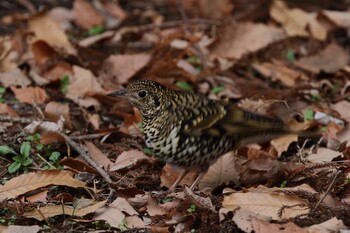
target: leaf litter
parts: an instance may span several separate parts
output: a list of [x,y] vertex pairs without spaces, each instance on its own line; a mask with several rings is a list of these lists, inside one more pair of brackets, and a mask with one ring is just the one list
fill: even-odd
[[[53,6],[44,1],[39,0],[34,2],[9,3],[0,10],[2,34],[0,38],[0,151],[1,155],[0,218],[3,231],[35,232],[45,229],[64,231],[81,229],[124,230],[141,229],[162,232],[230,232],[234,231],[257,232],[277,231],[320,232],[339,231],[350,227],[349,203],[350,189],[348,160],[350,156],[349,129],[349,43],[349,7],[346,1],[314,3],[271,1],[263,6],[258,1],[250,3],[249,7],[242,1],[133,1],[123,2],[78,0]],[[240,107],[264,114],[281,117],[293,130],[309,130],[323,134],[323,138],[314,138],[310,135],[288,135],[259,145],[253,144],[223,156],[212,165],[199,184],[199,189],[193,192],[187,188],[196,177],[195,173],[190,174],[175,192],[166,191],[181,171],[153,158],[144,143],[140,114],[124,100],[105,97],[109,91],[123,89],[130,80],[150,78],[170,87],[200,92],[210,98],[236,101]],[[20,155],[22,144],[31,146],[19,169],[12,174],[8,170]],[[19,18],[20,10],[26,14]],[[64,221],[67,216],[74,221]]]

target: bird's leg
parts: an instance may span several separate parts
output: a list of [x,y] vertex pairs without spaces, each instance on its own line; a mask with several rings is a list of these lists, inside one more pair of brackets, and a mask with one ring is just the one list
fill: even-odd
[[170,191],[175,190],[175,189],[183,179],[189,171],[188,169],[183,169],[180,174],[176,181],[175,181],[169,189]]
[[201,180],[206,173],[208,171],[209,167],[207,164],[205,167],[204,165],[201,169],[199,174],[196,179],[192,184],[190,187],[191,188],[189,189],[193,191]]

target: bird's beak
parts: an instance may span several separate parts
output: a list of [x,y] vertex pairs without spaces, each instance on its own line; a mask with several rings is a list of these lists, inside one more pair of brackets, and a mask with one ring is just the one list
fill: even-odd
[[107,96],[114,97],[125,97],[127,95],[127,91],[125,90],[121,90],[119,91],[115,91],[108,94],[107,95]]

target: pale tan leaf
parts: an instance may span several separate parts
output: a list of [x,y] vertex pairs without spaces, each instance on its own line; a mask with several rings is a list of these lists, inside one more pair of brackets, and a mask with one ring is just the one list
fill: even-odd
[[53,101],[50,102],[46,104],[44,112],[46,118],[50,121],[56,122],[60,119],[61,115],[65,120],[65,121],[70,122],[69,105]]
[[[181,169],[175,168],[169,164],[167,164],[163,167],[160,178],[161,179],[161,183],[160,185],[165,187],[170,188],[173,183],[174,183],[181,173]],[[192,171],[186,175],[184,179],[180,182],[180,185],[185,185],[190,186],[194,181],[197,176],[197,173],[194,171]]]
[[96,220],[103,220],[109,223],[112,227],[119,228],[119,226],[125,218],[125,214],[116,206],[113,206],[111,203],[111,205],[101,208],[97,210],[93,219]]
[[290,134],[288,135],[287,135],[280,137],[274,139],[270,141],[271,144],[277,152],[279,157],[282,153],[282,152],[287,151],[288,148],[292,142],[297,142],[298,140],[298,135],[296,134]]
[[279,0],[275,0],[272,5],[270,9],[270,14],[272,18],[283,25],[283,27],[289,36],[308,36],[311,34],[307,31],[307,27],[309,27],[312,36],[317,39],[322,40],[322,41],[326,39],[327,33],[326,29],[317,20],[316,13],[309,13],[304,11],[300,9],[289,9],[286,3]]
[[125,151],[120,154],[114,164],[110,169],[110,171],[116,171],[124,169],[130,169],[138,164],[145,162],[150,161],[150,157],[146,156],[143,152],[136,150],[132,150],[128,151]]
[[199,185],[199,189],[204,189],[209,187],[213,189],[218,186],[224,183],[226,184],[231,181],[238,182],[239,178],[239,174],[235,167],[235,158],[233,153],[229,152],[219,158],[215,163],[210,166],[208,171],[204,176],[200,182]]
[[26,87],[30,85],[31,83],[31,82],[22,72],[19,68],[17,68],[10,71],[2,73],[0,73],[0,82],[4,87],[17,86]]
[[198,11],[199,10],[201,14],[204,18],[217,19],[221,19],[231,14],[234,8],[234,6],[231,1],[227,0],[218,0],[214,1],[210,0],[199,0],[198,2],[197,0],[199,7]]
[[128,216],[125,218],[126,224],[126,226],[130,229],[141,228],[145,228],[146,226],[145,222],[141,220],[138,216]]
[[302,58],[294,62],[295,65],[303,69],[313,73],[318,73],[322,71],[328,72],[330,73],[335,72],[347,66],[349,60],[349,56],[347,52],[341,47],[336,44],[332,43],[319,53],[312,56]]
[[43,104],[48,98],[48,97],[45,90],[39,87],[33,87],[17,88],[13,86],[12,85],[11,89],[14,93],[17,100],[18,99],[21,103],[25,103],[32,104],[34,103],[39,104]]
[[213,46],[212,51],[212,55],[222,56],[222,57],[239,59],[245,54],[256,51],[267,46],[268,45],[273,42],[284,39],[286,36],[282,30],[276,27],[259,23],[250,23],[252,22],[239,23],[232,20],[228,23],[224,24],[220,30],[221,30],[219,41]]
[[[310,211],[308,210],[306,201],[303,200],[294,196],[288,196],[284,194],[271,191],[272,192],[252,192],[240,193],[233,193],[229,196],[225,196],[223,203],[223,207],[230,210],[234,210],[240,208],[241,210],[250,211],[254,213],[270,217],[275,220],[288,219],[302,214],[306,214]],[[282,214],[282,219],[277,215],[283,206],[292,206],[289,208],[285,208]]]
[[54,47],[61,47],[65,49],[68,53],[74,54],[76,53],[74,48],[73,47],[70,43],[65,33],[55,21],[46,15],[44,14],[38,14],[30,19],[28,22],[29,29],[35,33],[36,38],[44,41]]
[[104,77],[110,81],[111,77],[114,77],[112,81],[118,84],[126,84],[129,80],[131,78],[139,71],[149,63],[151,56],[147,54],[128,54],[126,55],[112,55],[106,59],[103,65],[102,69],[104,72]]
[[322,10],[319,14],[325,17],[337,26],[340,27],[346,28],[350,28],[350,11],[336,11],[326,10]]
[[77,24],[84,29],[88,29],[94,26],[98,25],[102,25],[104,21],[103,17],[99,14],[97,10],[91,6],[89,2],[85,0],[75,0],[73,6],[73,11],[75,15],[75,19]]
[[0,114],[12,116],[14,117],[18,117],[19,116],[15,110],[8,105],[4,103],[0,103]]
[[35,233],[39,232],[42,228],[41,227],[37,225],[29,226],[21,226],[14,225],[6,227],[6,229],[1,229],[0,227],[0,231],[3,233]]
[[331,108],[339,113],[341,118],[345,120],[349,123],[350,121],[350,110],[349,112],[350,106],[350,102],[345,100],[341,101],[340,101],[335,104],[331,105]]
[[315,163],[320,163],[329,162],[333,160],[334,158],[344,155],[340,152],[336,151],[326,148],[318,148],[316,153],[314,153],[308,156],[307,159],[308,160]]
[[111,203],[110,206],[112,206],[116,207],[120,210],[128,214],[129,215],[138,215],[138,213],[129,203],[125,198],[118,197],[118,198]]
[[167,211],[165,209],[158,205],[158,204],[149,194],[148,196],[147,209],[147,213],[151,216],[163,215],[167,214]]
[[73,70],[74,74],[69,80],[68,90],[66,94],[66,98],[70,99],[79,105],[87,108],[93,106],[96,108],[100,108],[100,103],[95,99],[86,95],[90,92],[92,93],[97,92],[103,92],[101,85],[97,81],[96,77],[94,75],[91,71],[78,66],[73,66]]
[[49,218],[55,216],[64,214],[68,215],[81,217],[85,215],[96,211],[105,205],[106,201],[101,201],[89,206],[82,208],[75,208],[71,206],[63,205],[48,205],[41,207],[38,209],[33,209],[32,211],[24,213],[23,216],[27,217],[28,218],[34,218],[40,221],[44,220],[45,218]]
[[4,186],[0,187],[0,200],[16,198],[17,196],[44,186],[51,185],[64,185],[77,188],[80,187],[85,187],[85,183],[75,179],[72,177],[73,173],[69,171],[59,170],[50,170],[46,171],[41,171],[24,174],[13,178],[7,182]]
[[284,233],[296,233],[294,232],[303,233],[307,233],[308,231],[307,229],[303,228],[301,228],[292,222],[289,222],[285,224],[282,224],[270,223],[257,218],[252,217],[251,222],[253,230],[256,233],[262,233],[275,232],[279,232],[282,228]]
[[92,160],[96,162],[96,163],[101,165],[106,169],[110,168],[109,167],[113,166],[114,163],[111,161],[109,159],[106,155],[102,153],[102,151],[98,148],[91,142],[85,141],[86,146],[88,150],[90,156]]
[[304,81],[308,80],[308,78],[300,72],[288,68],[282,64],[266,63],[259,64],[257,63],[253,63],[253,68],[266,77],[271,78],[272,81],[279,81],[283,84],[288,87],[291,87],[295,85],[296,81],[300,80],[304,80]]
[[320,233],[337,232],[344,232],[341,230],[345,230],[348,229],[344,224],[342,220],[340,220],[335,217],[332,218],[319,224],[313,225],[309,227],[308,228],[308,232],[311,233]]

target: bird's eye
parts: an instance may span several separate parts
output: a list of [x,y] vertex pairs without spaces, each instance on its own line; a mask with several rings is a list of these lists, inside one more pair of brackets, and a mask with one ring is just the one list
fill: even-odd
[[143,98],[146,97],[147,93],[147,91],[142,90],[138,92],[139,97]]

